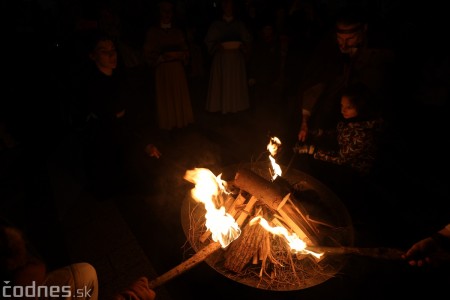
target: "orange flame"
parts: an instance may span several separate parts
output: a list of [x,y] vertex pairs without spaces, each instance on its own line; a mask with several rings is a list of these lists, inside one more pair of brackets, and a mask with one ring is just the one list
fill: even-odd
[[221,205],[218,209],[215,203],[220,203],[219,198],[221,194],[226,194],[226,182],[221,179],[221,174],[216,177],[209,169],[201,168],[194,168],[196,169],[186,171],[184,179],[196,185],[191,191],[193,199],[204,204],[206,211],[205,217],[207,229],[212,233],[212,238],[215,242],[219,242],[223,248],[227,247],[229,244],[240,236],[241,231],[234,218],[230,214],[226,213],[225,208]]
[[258,223],[265,229],[273,234],[283,236],[286,240],[291,249],[295,253],[306,254],[310,254],[318,258],[320,258],[324,253],[317,253],[306,249],[307,246],[305,242],[301,239],[294,233],[290,234],[285,227],[280,226],[274,227],[270,226],[267,221],[262,216],[257,216],[250,221],[249,225],[254,225]]
[[272,168],[271,172],[272,180],[275,180],[279,175],[281,178],[282,172],[281,167],[276,163],[275,158],[274,158],[277,153],[278,149],[281,145],[281,141],[276,137],[272,137],[270,140],[268,146],[267,144],[267,149],[270,153],[269,158],[271,162]]

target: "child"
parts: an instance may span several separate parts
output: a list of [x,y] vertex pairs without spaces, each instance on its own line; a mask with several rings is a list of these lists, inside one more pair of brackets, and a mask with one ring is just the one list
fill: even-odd
[[[334,150],[324,149],[316,144],[297,147],[299,153],[312,155],[314,159],[333,163],[338,165],[347,166],[352,170],[361,175],[365,175],[369,174],[374,164],[378,150],[378,137],[381,131],[383,122],[382,118],[378,117],[371,105],[371,94],[367,87],[360,83],[349,86],[344,92],[341,97],[341,112],[343,120],[339,121],[336,128],[335,134],[337,139],[338,149]],[[323,131],[320,131],[316,138],[324,138]]]

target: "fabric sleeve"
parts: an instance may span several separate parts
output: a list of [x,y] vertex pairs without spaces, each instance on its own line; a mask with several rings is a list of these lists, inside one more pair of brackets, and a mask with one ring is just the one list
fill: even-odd
[[346,164],[357,159],[363,154],[363,152],[367,150],[367,145],[371,142],[368,135],[363,129],[357,128],[346,128],[345,133],[343,131],[339,131],[340,139],[339,147],[339,151],[335,153],[329,151],[317,150],[315,154],[314,153],[314,158],[330,162],[341,165]]

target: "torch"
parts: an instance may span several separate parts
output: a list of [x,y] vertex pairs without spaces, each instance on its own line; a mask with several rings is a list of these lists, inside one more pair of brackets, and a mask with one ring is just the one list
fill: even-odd
[[215,176],[210,170],[203,168],[196,168],[186,172],[184,179],[195,184],[195,186],[191,191],[191,195],[193,199],[204,204],[206,211],[205,217],[206,221],[205,225],[212,234],[212,242],[198,251],[198,252],[187,260],[160,276],[150,282],[148,287],[154,288],[159,286],[183,273],[203,261],[215,252],[221,248],[225,248],[233,241],[238,238],[241,232],[238,224],[234,218],[226,212],[224,207],[217,208],[216,203],[220,202],[218,199],[225,190],[224,181],[220,179],[220,176]]
[[158,277],[149,282],[149,288],[153,289],[161,285],[174,278],[195,266],[203,261],[212,254],[222,247],[219,242],[213,242],[200,250],[194,255],[185,261]]

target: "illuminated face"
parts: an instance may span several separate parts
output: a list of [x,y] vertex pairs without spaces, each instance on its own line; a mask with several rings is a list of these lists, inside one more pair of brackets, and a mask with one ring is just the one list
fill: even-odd
[[94,50],[90,56],[94,61],[99,69],[103,72],[110,72],[117,67],[117,52],[114,43],[110,40],[102,40],[97,43],[97,45]]
[[358,114],[358,113],[357,109],[353,106],[351,102],[347,96],[342,96],[341,101],[341,113],[345,119],[353,118],[357,116]]
[[345,25],[347,24],[337,24],[337,42],[341,53],[346,54],[352,56],[356,53],[364,38],[366,27],[365,25],[357,24]]

